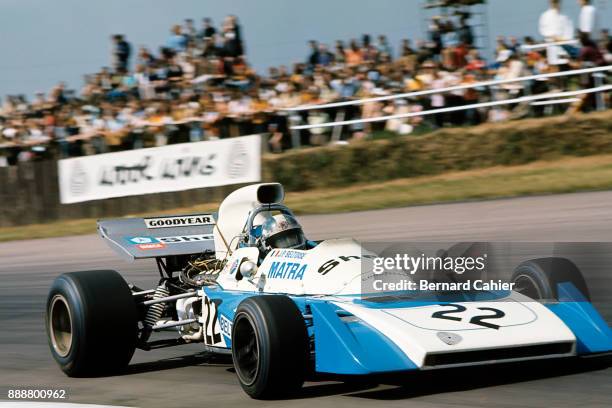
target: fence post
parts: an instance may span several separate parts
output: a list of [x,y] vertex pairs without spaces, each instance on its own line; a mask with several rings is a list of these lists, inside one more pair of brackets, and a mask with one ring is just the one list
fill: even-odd
[[[603,94],[602,92],[598,92],[595,94],[596,102],[596,107],[597,111],[601,111],[605,110],[605,104]],[[599,87],[603,85],[603,80],[605,77],[605,75],[599,72],[595,72],[597,73],[593,73],[595,87]]]

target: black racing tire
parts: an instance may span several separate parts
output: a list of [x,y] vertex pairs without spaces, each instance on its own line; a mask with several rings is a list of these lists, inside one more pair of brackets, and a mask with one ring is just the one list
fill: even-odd
[[526,261],[517,266],[512,276],[511,282],[515,284],[514,290],[536,300],[549,299],[559,299],[557,285],[560,283],[569,282],[573,284],[588,301],[590,301],[590,294],[585,280],[577,266],[571,261],[565,258],[557,257],[547,257]]
[[254,399],[274,399],[290,396],[298,392],[303,384],[307,372],[309,359],[307,331],[302,314],[293,301],[289,297],[278,295],[253,296],[241,302],[236,311],[232,329],[232,355],[235,369],[240,383],[245,392]]
[[66,273],[56,278],[51,287],[48,298],[45,320],[48,340],[52,355],[64,372],[71,377],[89,377],[115,374],[123,370],[132,358],[138,339],[138,316],[137,309],[130,288],[118,272],[110,270],[87,271]]

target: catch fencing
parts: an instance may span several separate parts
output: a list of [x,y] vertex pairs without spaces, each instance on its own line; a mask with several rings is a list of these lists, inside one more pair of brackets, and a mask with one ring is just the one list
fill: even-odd
[[612,65],[607,66],[586,68],[505,79],[492,80],[443,88],[432,89],[389,95],[313,105],[304,105],[285,109],[294,112],[340,108],[377,102],[382,102],[403,99],[481,88],[494,88],[502,85],[539,80],[580,75],[592,75],[595,80],[595,87],[574,91],[544,93],[535,95],[527,95],[519,98],[495,100],[488,102],[414,112],[409,113],[350,120],[343,120],[343,110],[338,111],[342,116],[331,122],[291,126],[292,130],[322,129],[328,127],[333,127],[335,132],[340,132],[342,126],[385,121],[392,119],[404,119],[429,115],[447,113],[487,107],[493,107],[542,100],[557,101],[557,98],[562,98],[593,93],[597,95],[597,110],[605,110],[603,94],[612,90],[612,85],[603,85],[604,73],[612,71]]

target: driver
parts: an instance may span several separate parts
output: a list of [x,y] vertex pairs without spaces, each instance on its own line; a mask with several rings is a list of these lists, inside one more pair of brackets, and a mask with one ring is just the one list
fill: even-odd
[[306,249],[307,243],[302,228],[295,218],[286,214],[279,214],[266,217],[262,225],[260,241],[260,247],[264,255],[272,249],[277,248],[300,249]]

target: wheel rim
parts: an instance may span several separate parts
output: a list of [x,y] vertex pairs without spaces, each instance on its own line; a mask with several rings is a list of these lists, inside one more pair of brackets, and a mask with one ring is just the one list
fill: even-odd
[[234,332],[232,340],[234,355],[234,362],[237,374],[242,383],[249,385],[253,384],[256,380],[259,369],[259,340],[255,329],[250,317],[246,314],[242,313],[237,315],[234,324]]
[[52,345],[55,351],[59,356],[63,357],[67,356],[71,349],[73,336],[73,327],[70,309],[66,300],[63,295],[55,295],[52,299],[49,314],[49,333]]
[[527,275],[518,275],[514,282],[515,284],[515,288],[514,290],[520,293],[533,299],[538,300],[543,298],[541,291],[534,279]]

